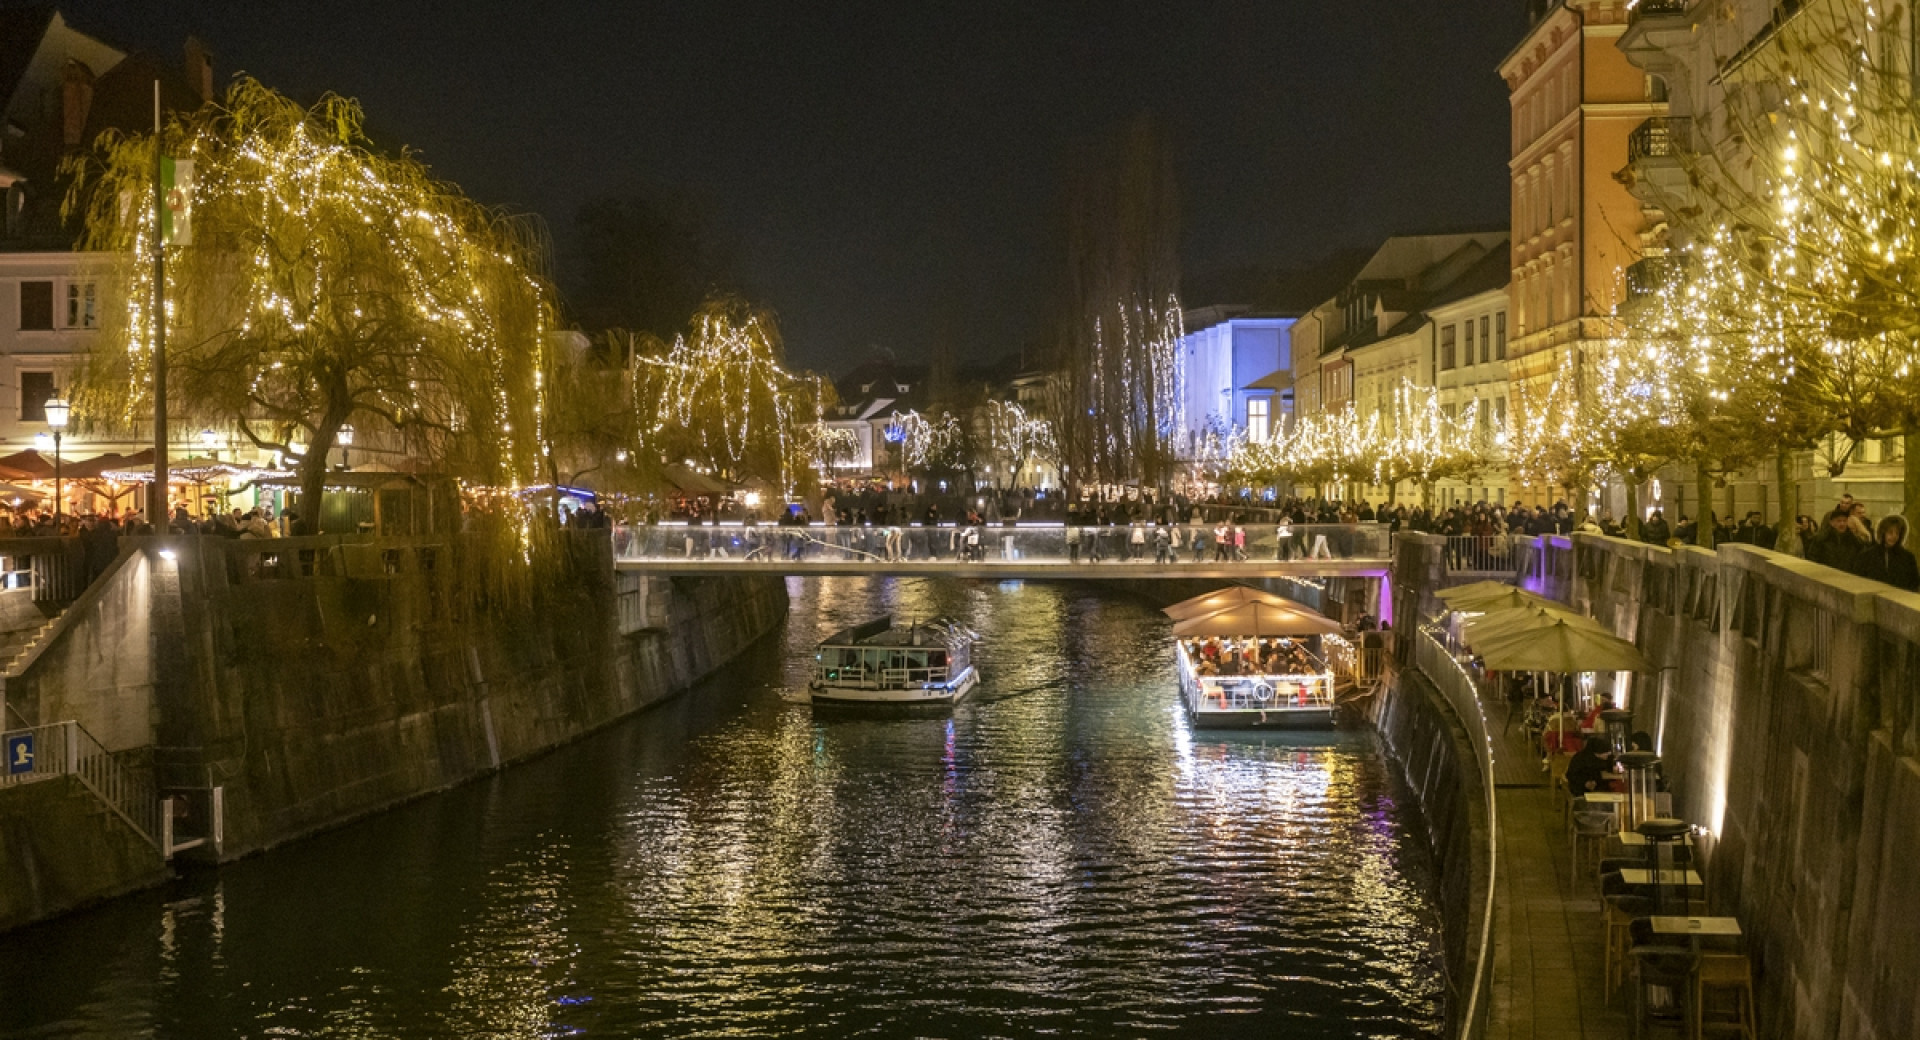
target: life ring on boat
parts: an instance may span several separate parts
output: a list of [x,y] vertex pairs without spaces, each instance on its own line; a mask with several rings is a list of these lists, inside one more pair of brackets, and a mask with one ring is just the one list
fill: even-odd
[[1274,689],[1271,685],[1264,682],[1255,682],[1252,688],[1252,694],[1255,701],[1261,704],[1267,704],[1273,699]]

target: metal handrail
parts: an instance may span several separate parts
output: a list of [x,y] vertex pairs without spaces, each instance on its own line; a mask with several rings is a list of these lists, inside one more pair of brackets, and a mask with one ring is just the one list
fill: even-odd
[[1422,628],[1414,641],[1414,664],[1446,699],[1468,731],[1470,741],[1476,749],[1475,759],[1482,778],[1488,823],[1488,861],[1487,890],[1480,931],[1479,949],[1460,1034],[1461,1040],[1474,1040],[1481,1035],[1478,1025],[1483,991],[1490,986],[1489,970],[1497,883],[1499,832],[1494,767],[1492,730],[1472,678],[1429,628]]
[[159,849],[161,804],[151,780],[123,767],[79,722],[69,720],[0,733],[0,739],[31,734],[35,751],[30,769],[14,774],[10,767],[0,776],[0,788],[70,774],[145,841]]

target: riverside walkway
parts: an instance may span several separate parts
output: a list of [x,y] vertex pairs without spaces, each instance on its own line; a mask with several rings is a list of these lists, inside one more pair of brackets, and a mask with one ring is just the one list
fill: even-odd
[[1468,722],[1485,726],[1491,758],[1494,804],[1498,825],[1486,1027],[1480,1036],[1493,1040],[1624,1040],[1632,1033],[1626,986],[1609,1003],[1604,983],[1602,905],[1592,878],[1575,878],[1565,826],[1548,777],[1517,720],[1508,721],[1506,704],[1484,694],[1436,643],[1422,647],[1418,668],[1451,699],[1471,696],[1479,717]]

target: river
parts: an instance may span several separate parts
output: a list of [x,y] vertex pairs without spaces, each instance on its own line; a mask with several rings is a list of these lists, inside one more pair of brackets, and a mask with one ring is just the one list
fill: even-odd
[[[1240,735],[1192,731],[1177,708],[1166,620],[1139,601],[1078,586],[851,578],[796,580],[787,631],[690,695],[505,773],[349,826],[72,917],[0,937],[0,1035],[40,1037],[906,1037],[1145,1036],[1436,1037],[1445,993],[1432,864],[1409,794],[1372,734]],[[884,612],[962,617],[987,638],[975,656],[986,679],[972,701],[948,713],[885,716],[813,709],[798,701],[813,643],[830,630]]]

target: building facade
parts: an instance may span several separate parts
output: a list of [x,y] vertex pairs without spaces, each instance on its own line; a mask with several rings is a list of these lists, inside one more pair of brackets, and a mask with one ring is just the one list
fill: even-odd
[[1274,386],[1269,377],[1288,368],[1292,317],[1251,315],[1240,308],[1212,307],[1187,311],[1183,317],[1188,332],[1178,343],[1184,426],[1177,436],[1176,452],[1189,461],[1204,455],[1210,434],[1218,437],[1235,431],[1262,443],[1281,430],[1293,406],[1291,389]]
[[[1627,29],[1634,4],[1623,0],[1532,0],[1529,33],[1498,68],[1510,92],[1512,209],[1509,369],[1520,407],[1539,407],[1556,379],[1573,381],[1577,391],[1585,358],[1605,340],[1624,295],[1625,270],[1642,256],[1657,227],[1644,206],[1614,175],[1626,164],[1629,134],[1646,119],[1666,114],[1664,86],[1629,62],[1617,44]],[[1537,488],[1535,495],[1550,496],[1552,489]]]

